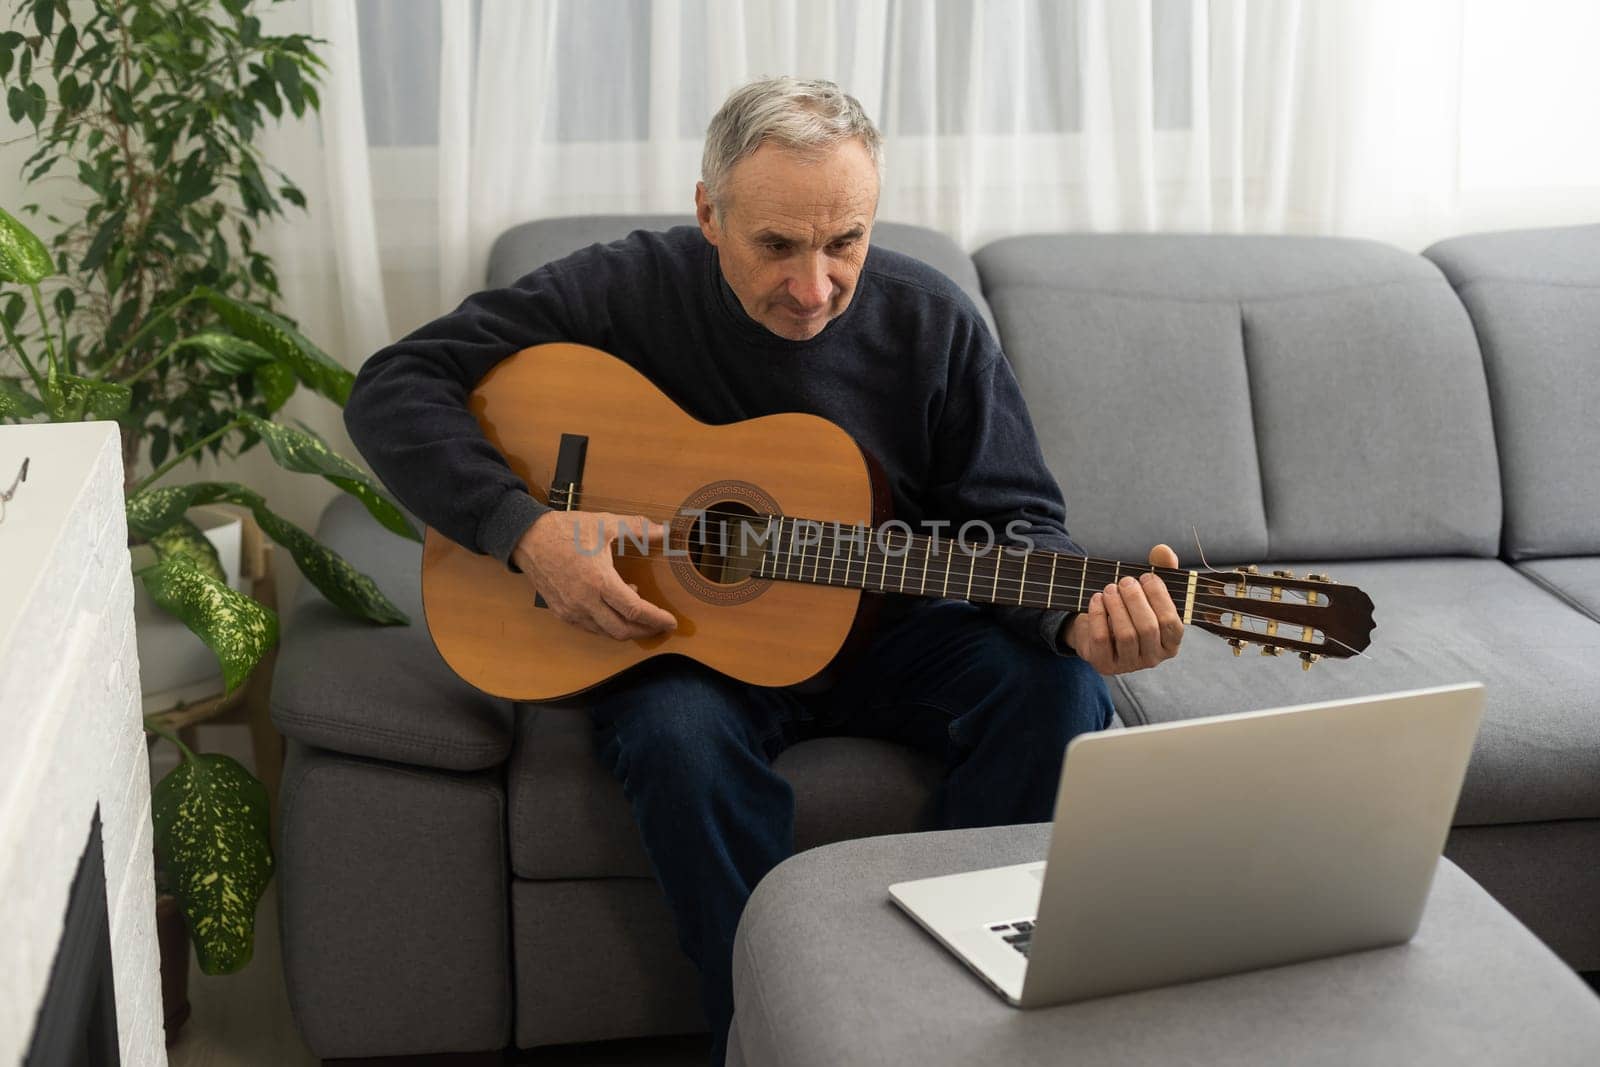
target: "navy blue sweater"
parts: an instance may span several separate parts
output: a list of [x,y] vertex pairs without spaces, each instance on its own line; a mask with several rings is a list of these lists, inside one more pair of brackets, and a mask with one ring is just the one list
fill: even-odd
[[[690,225],[662,233],[639,231],[611,245],[595,245],[538,269],[505,288],[484,291],[372,356],[362,367],[344,413],[352,439],[389,490],[421,519],[464,547],[507,561],[523,533],[545,510],[487,441],[466,406],[466,396],[497,362],[530,345],[563,340],[597,347],[632,364],[694,418],[722,424],[790,410],[818,415],[838,424],[878,459],[889,481],[895,517],[915,526],[927,519],[951,522],[987,521],[999,538],[1015,519],[1040,548],[1082,554],[1065,532],[1063,496],[1045,463],[1015,378],[981,315],[961,289],[939,272],[907,256],[872,246],[848,309],[809,341],[790,341],[750,319],[722,277],[716,250]],[[1057,637],[1066,612],[1019,607],[993,608],[1006,624],[1061,653]]]

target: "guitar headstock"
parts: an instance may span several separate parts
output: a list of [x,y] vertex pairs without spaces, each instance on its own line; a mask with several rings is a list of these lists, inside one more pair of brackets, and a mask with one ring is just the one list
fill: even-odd
[[1191,623],[1228,641],[1238,656],[1247,643],[1261,646],[1262,655],[1278,656],[1285,650],[1299,653],[1304,669],[1323,658],[1350,658],[1367,649],[1374,627],[1372,599],[1359,588],[1334,582],[1321,573],[1298,578],[1285,569],[1262,574],[1252,565],[1231,571],[1200,571],[1196,585],[1195,607]]

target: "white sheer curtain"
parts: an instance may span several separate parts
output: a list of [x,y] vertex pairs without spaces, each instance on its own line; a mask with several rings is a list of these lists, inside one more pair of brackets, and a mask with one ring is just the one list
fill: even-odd
[[[1600,95],[1588,62],[1571,53],[1553,82],[1543,60],[1600,32],[1596,6],[1567,0],[953,0],[303,0],[268,12],[280,29],[308,29],[327,39],[330,89],[318,132],[284,128],[269,134],[268,151],[308,186],[310,216],[278,227],[279,253],[305,293],[294,313],[331,316],[327,329],[351,365],[394,336],[448,309],[482,283],[489,245],[504,228],[532,218],[581,212],[689,211],[705,123],[728,90],[760,74],[787,72],[834,79],[860,98],[888,137],[881,218],[935,226],[969,248],[1010,233],[1043,230],[1295,232],[1370,236],[1415,248],[1483,218],[1498,225],[1562,220],[1600,211],[1600,152],[1588,132],[1600,125]],[[1569,180],[1561,196],[1516,200],[1517,181],[1479,188],[1468,169],[1491,170],[1494,152],[1473,154],[1472,102],[1483,129],[1511,134],[1536,116],[1578,145],[1562,157]],[[1519,122],[1490,105],[1543,69],[1543,96],[1523,95]],[[1522,30],[1522,50],[1503,47],[1512,29]]]

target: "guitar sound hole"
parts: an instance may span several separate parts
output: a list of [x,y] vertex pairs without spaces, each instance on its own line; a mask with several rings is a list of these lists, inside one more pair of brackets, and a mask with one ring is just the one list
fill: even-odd
[[743,582],[757,571],[767,546],[765,539],[770,521],[746,505],[735,501],[722,501],[706,506],[704,515],[695,518],[688,532],[686,548],[690,562],[698,573],[708,581],[720,585],[731,585]]

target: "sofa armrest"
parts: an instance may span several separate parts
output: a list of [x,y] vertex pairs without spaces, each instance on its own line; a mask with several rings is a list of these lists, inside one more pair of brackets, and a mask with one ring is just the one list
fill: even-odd
[[482,770],[502,764],[510,753],[513,730],[512,703],[485,695],[458,679],[435,650],[422,613],[419,579],[421,547],[381,528],[354,499],[343,495],[325,509],[317,537],[374,580],[389,598],[412,618],[411,626],[381,627],[353,620],[325,601],[312,587],[304,587],[284,623],[270,706],[275,724],[284,735],[327,750],[418,766],[461,771]]

